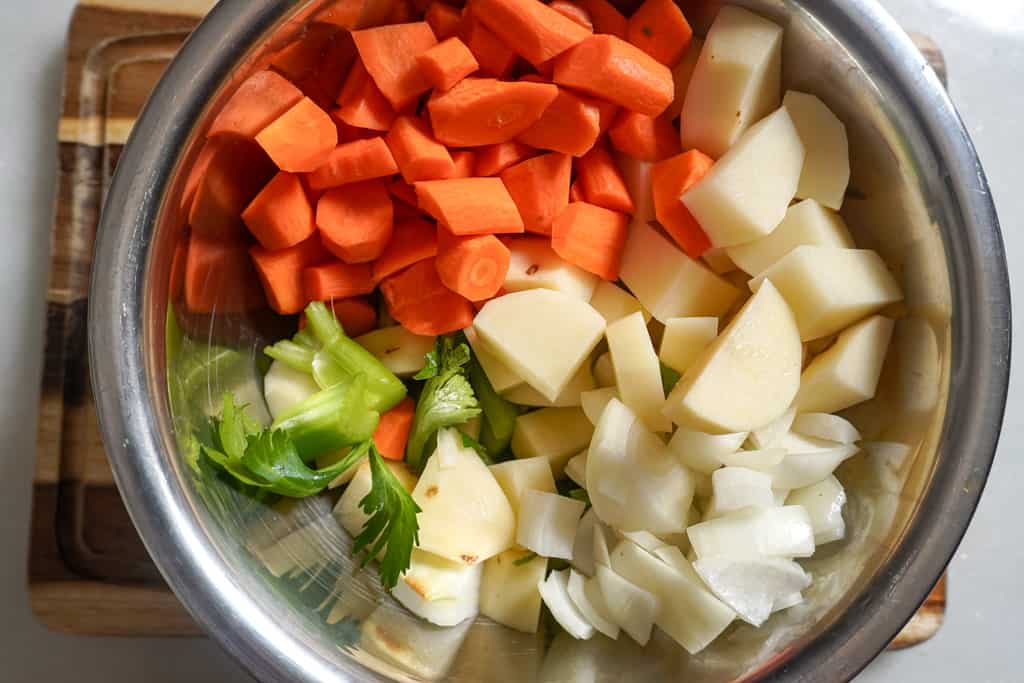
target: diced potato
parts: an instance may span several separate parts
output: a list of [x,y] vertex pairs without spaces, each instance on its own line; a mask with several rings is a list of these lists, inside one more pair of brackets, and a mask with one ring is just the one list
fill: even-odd
[[694,361],[713,341],[718,333],[718,319],[714,317],[690,317],[688,318],[671,318],[666,321],[659,351],[659,358],[664,364],[683,375]]
[[597,358],[593,364],[593,374],[598,386],[606,388],[615,386],[615,380],[614,369],[612,366],[610,353],[604,352]]
[[612,398],[619,398],[618,390],[613,387],[605,387],[581,393],[581,407],[588,419],[592,424],[596,425],[604,409]]
[[415,680],[433,681],[442,678],[449,670],[473,622],[468,620],[455,627],[440,627],[427,623],[405,611],[383,604],[372,613],[360,625],[359,646],[365,654],[397,668]]
[[543,289],[535,289],[505,295],[490,301],[483,307],[474,320],[474,329],[500,360],[548,399],[555,400],[589,356],[604,334],[606,321],[589,305],[562,292]]
[[549,461],[553,474],[557,479],[561,476],[567,461],[589,445],[594,428],[581,409],[573,408],[544,408],[522,415],[517,418],[511,443],[512,452],[518,459],[544,457]]
[[290,408],[321,390],[313,379],[312,375],[292,368],[279,360],[275,360],[272,364],[264,377],[263,386],[264,397],[271,416],[275,418]]
[[720,434],[710,434],[680,427],[673,435],[668,444],[669,449],[677,456],[682,464],[699,473],[709,474],[722,466],[724,457],[734,453],[740,448],[748,436],[747,432]]
[[473,450],[462,447],[461,440],[453,429],[439,431],[437,450],[429,460],[411,496],[423,511],[418,515],[420,548],[458,563],[473,565],[513,546],[515,530],[515,514],[504,492],[489,469]]
[[671,422],[659,412],[665,401],[664,388],[661,380],[660,367],[642,313],[635,312],[609,325],[606,334],[621,401],[633,410],[654,432],[671,432]]
[[[345,530],[354,537],[358,536],[362,531],[364,525],[369,518],[359,505],[360,501],[372,490],[372,476],[369,463],[364,461],[356,468],[355,473],[334,509],[334,516]],[[411,492],[416,484],[416,478],[407,468],[404,463],[386,460],[385,464],[396,477],[406,490]]]
[[[353,479],[360,466],[368,460],[366,455],[358,459],[343,472],[328,484],[328,489],[332,490],[348,483]],[[335,452],[326,454],[317,457],[316,464],[317,469],[323,469],[335,464],[350,453],[352,447],[345,447]],[[415,477],[412,477],[413,483],[407,488],[411,489],[415,482]]]
[[703,263],[691,259],[655,228],[649,224],[633,221],[622,257],[620,277],[647,310],[661,322],[676,317],[703,316],[722,316],[739,295],[738,290],[720,277],[711,272]]
[[550,400],[528,384],[524,383],[503,393],[504,398],[519,405],[535,407],[572,407],[581,405],[581,393],[595,389],[596,385],[589,362],[584,362],[573,377],[554,400]]
[[729,247],[761,238],[768,234],[781,222],[796,191],[804,159],[804,149],[787,109],[780,108],[748,129],[716,163],[705,176],[681,196],[682,201],[706,233],[715,247]]
[[869,250],[808,246],[799,246],[752,281],[751,288],[756,289],[764,279],[770,279],[792,309],[803,341],[811,340],[838,332],[858,320],[902,299],[900,288],[882,260],[876,252]]
[[615,158],[635,208],[633,215],[633,222],[645,223],[655,220],[655,212],[651,181],[652,163],[640,160],[628,155],[616,152]]
[[802,349],[794,316],[780,294],[770,282],[766,282],[733,319],[718,338],[706,349],[672,391],[665,404],[664,414],[681,426],[714,432],[741,432],[760,428],[781,416],[789,407],[799,387]]
[[804,163],[796,196],[802,198],[813,198],[831,209],[839,210],[843,202],[850,175],[848,144],[845,126],[817,96],[795,91],[788,91],[783,98],[783,106],[788,110],[807,153]]
[[355,339],[393,373],[399,376],[410,376],[418,372],[424,367],[426,354],[432,351],[435,345],[435,337],[418,335],[411,333],[403,327],[397,326],[385,327],[370,332]]
[[662,115],[669,120],[673,120],[679,116],[683,108],[686,94],[695,68],[705,41],[695,35],[691,40],[687,49],[680,60],[672,70],[675,96],[673,101]]
[[842,509],[848,499],[842,485],[832,474],[825,479],[810,486],[792,491],[786,499],[787,505],[799,505],[807,510],[814,533],[815,544],[818,546],[842,539],[845,535],[845,524],[842,513]]
[[803,372],[795,402],[799,412],[836,412],[874,397],[894,326],[893,320],[880,316],[873,316],[843,331],[834,345],[814,359]]
[[782,221],[770,234],[754,241],[730,247],[726,251],[737,265],[752,276],[759,275],[798,246],[805,245],[844,248],[854,248],[854,242],[843,219],[839,214],[824,207],[813,199],[806,199],[789,207]]
[[479,564],[468,566],[413,548],[409,567],[403,574],[392,591],[392,595],[410,611],[432,623],[442,626],[452,626],[477,615],[478,609],[481,578],[483,565]]
[[477,333],[473,327],[468,327],[463,331],[476,358],[495,391],[501,393],[514,389],[525,384],[524,380],[501,361]]
[[589,304],[610,324],[622,318],[635,312],[642,312],[645,322],[650,320],[651,316],[643,307],[638,300],[626,291],[614,283],[602,280],[597,286]]
[[718,557],[736,558],[765,557],[810,557],[815,549],[813,531],[808,514],[803,507],[794,505],[779,507],[751,508],[735,511],[723,516],[691,526],[686,530],[697,558]]
[[526,491],[533,490],[554,493],[556,489],[549,461],[544,456],[512,460],[490,466],[490,471],[504,492],[515,513],[519,518],[520,502]]
[[512,548],[489,559],[484,564],[480,596],[480,613],[505,626],[531,634],[537,631],[541,606],[541,596],[537,585],[544,579],[548,563],[547,558],[540,557],[522,548]]
[[573,548],[578,524],[586,505],[581,501],[554,493],[527,489],[522,496],[516,539],[517,544],[545,557],[571,560],[573,553]]
[[681,115],[681,139],[683,149],[699,149],[715,158],[722,157],[746,129],[780,105],[781,89],[781,53],[783,30],[776,24],[740,7],[725,6],[718,14],[708,33],[690,81]]
[[792,594],[797,594],[811,584],[811,577],[796,563],[789,559],[766,558],[734,559],[730,558],[704,558],[696,561],[693,566],[708,587],[743,620],[755,626],[763,624],[774,610],[776,601],[791,600]]
[[549,239],[540,237],[527,237],[516,239],[508,244],[511,254],[509,268],[503,286],[509,293],[538,288],[560,291],[584,302],[589,301],[600,278],[566,261],[557,255],[551,247]]

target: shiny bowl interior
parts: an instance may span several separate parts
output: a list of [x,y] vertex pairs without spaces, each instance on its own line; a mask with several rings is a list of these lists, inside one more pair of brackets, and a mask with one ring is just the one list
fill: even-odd
[[642,649],[625,639],[576,642],[545,624],[536,636],[519,633],[482,619],[446,630],[415,620],[379,589],[375,575],[354,571],[348,537],[335,522],[326,496],[271,508],[242,497],[211,475],[189,468],[187,441],[180,438],[204,403],[247,377],[210,370],[199,379],[204,389],[188,406],[171,405],[176,383],[190,369],[174,363],[181,344],[218,343],[242,352],[248,380],[257,376],[259,348],[286,327],[267,315],[178,318],[168,314],[169,273],[185,220],[179,208],[186,176],[214,113],[242,79],[299,36],[325,1],[224,0],[194,34],[161,81],[123,153],[98,234],[90,316],[93,379],[108,452],[123,496],[148,548],[174,590],[200,623],[262,681],[418,680],[506,681],[721,681],[762,677],[812,681],[849,679],[888,643],[932,587],[965,531],[988,473],[1001,422],[1008,375],[1010,312],[1005,258],[987,183],[968,137],[936,77],[898,26],[871,0],[832,2],[761,0],[741,2],[785,25],[784,86],[818,94],[848,127],[853,177],[843,213],[860,246],[877,249],[903,286],[907,301],[892,313],[899,318],[877,398],[847,411],[866,439],[864,453],[845,463],[837,474],[848,489],[847,538],[820,551],[806,566],[816,579],[804,605],[778,614],[761,630],[735,625],[708,650],[692,658],[664,636]]

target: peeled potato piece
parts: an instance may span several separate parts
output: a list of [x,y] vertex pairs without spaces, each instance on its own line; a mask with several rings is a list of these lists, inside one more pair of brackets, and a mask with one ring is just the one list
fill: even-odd
[[533,633],[537,631],[541,605],[541,597],[537,584],[544,579],[548,563],[547,558],[541,557],[521,548],[511,548],[487,560],[484,564],[480,593],[480,613],[501,624],[520,631]]
[[807,152],[797,191],[797,197],[815,199],[825,206],[838,211],[841,207],[849,181],[850,169],[847,136],[845,126],[821,100],[813,95],[795,91],[788,91],[783,98],[783,105],[789,112]]
[[391,594],[410,611],[432,623],[442,626],[452,626],[477,615],[483,564],[466,566],[414,548],[409,568],[405,571]]
[[560,291],[584,302],[589,301],[600,278],[564,260],[555,253],[548,239],[539,237],[525,237],[509,243],[510,263],[503,286],[509,293],[537,288],[550,289]]
[[659,352],[659,358],[664,364],[683,375],[694,361],[714,340],[718,332],[718,319],[714,317],[691,317],[689,318],[671,318],[665,321],[665,330],[662,336]]
[[671,423],[660,411],[665,399],[658,358],[654,350],[642,313],[635,312],[609,325],[606,334],[620,399],[643,419],[650,429],[657,432],[671,432]]

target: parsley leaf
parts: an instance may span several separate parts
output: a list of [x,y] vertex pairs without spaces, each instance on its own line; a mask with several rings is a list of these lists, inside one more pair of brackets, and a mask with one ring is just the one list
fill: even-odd
[[396,585],[400,576],[410,566],[412,549],[418,542],[418,528],[417,515],[421,510],[397,478],[385,464],[376,447],[371,444],[369,448],[369,461],[372,485],[370,492],[360,501],[360,507],[369,517],[361,532],[355,539],[353,554],[365,553],[360,566],[365,566],[370,560],[379,556],[383,549],[384,553],[380,560],[380,576],[383,586],[389,590]]
[[427,380],[437,376],[440,370],[437,350],[436,349],[425,354],[425,366],[412,378],[416,380]]

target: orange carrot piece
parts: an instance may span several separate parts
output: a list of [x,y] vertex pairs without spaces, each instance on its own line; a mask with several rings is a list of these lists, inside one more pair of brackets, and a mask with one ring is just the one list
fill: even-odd
[[573,21],[592,33],[594,30],[594,26],[588,11],[579,5],[568,0],[552,0],[548,6],[560,14]]
[[337,100],[338,108],[333,112],[338,119],[353,127],[382,131],[388,130],[394,121],[395,111],[370,77],[361,61],[357,61],[352,67]]
[[429,25],[425,22],[385,25],[353,32],[354,41],[364,65],[378,87],[396,111],[400,111],[429,89],[430,85],[418,67],[417,56],[438,43]]
[[250,248],[249,252],[263,288],[267,300],[272,310],[283,315],[291,315],[301,312],[309,302],[306,297],[303,281],[303,272],[305,268],[331,260],[331,256],[325,249],[316,235],[288,249],[269,250],[257,245]]
[[441,42],[420,55],[417,59],[420,69],[435,90],[447,91],[461,80],[479,69],[479,64],[473,54],[462,40],[457,37],[452,37]]
[[558,94],[535,124],[519,135],[518,140],[533,147],[560,152],[574,156],[582,156],[594,146],[600,134],[600,113],[588,98],[582,98],[565,89],[559,88]]
[[693,35],[693,31],[679,6],[672,0],[645,0],[629,19],[627,37],[628,41],[671,69],[678,63],[688,47]]
[[447,3],[434,0],[426,10],[425,19],[430,26],[438,40],[445,40],[458,34],[462,20],[461,10]]
[[377,427],[372,437],[377,450],[384,458],[397,461],[403,460],[410,431],[414,420],[416,403],[412,397],[406,396],[400,403],[389,410],[381,414]]
[[383,24],[402,24],[412,22],[416,17],[416,11],[409,0],[390,0],[394,3],[386,19]]
[[281,170],[292,172],[310,172],[322,165],[337,144],[337,128],[330,116],[307,96],[256,135],[256,140]]
[[595,34],[555,59],[553,81],[558,84],[577,89],[647,115],[656,116],[663,112],[673,100],[674,90],[671,71],[665,66],[628,42],[611,35]]
[[552,247],[557,254],[567,261],[610,281],[618,280],[621,255],[628,233],[629,216],[583,202],[570,203],[552,224]]
[[487,302],[493,299],[498,298],[508,293],[502,286],[494,296],[490,298],[471,302],[474,308],[478,313]]
[[299,81],[318,68],[332,40],[338,32],[338,27],[323,23],[311,23],[301,35],[276,53],[270,63],[272,67],[294,83]]
[[479,63],[481,72],[487,75],[498,77],[506,77],[515,65],[518,59],[517,53],[507,45],[494,33],[481,22],[475,19],[472,14],[468,14],[463,17],[459,35]]
[[295,82],[296,86],[319,106],[325,110],[331,108],[339,94],[346,76],[351,69],[357,55],[351,35],[348,31],[339,31],[332,37],[314,69]]
[[244,241],[213,241],[194,233],[190,237],[185,266],[185,305],[188,311],[196,313],[238,313],[261,308],[266,304]]
[[300,101],[303,97],[302,91],[284,77],[270,70],[263,70],[257,72],[244,81],[226,103],[212,123],[207,133],[207,137],[223,134],[230,134],[252,139],[269,124]]
[[394,219],[396,223],[423,219],[425,214],[417,208],[399,201],[394,203]]
[[635,212],[635,206],[620,170],[608,150],[603,146],[597,146],[577,162],[577,181],[580,185],[580,190],[586,202],[617,212],[631,214]]
[[586,201],[579,179],[573,181],[570,187],[569,194],[569,203],[581,202]]
[[189,230],[184,228],[181,235],[177,237],[169,275],[169,299],[174,303],[179,302],[184,291],[185,281],[185,274],[189,240]]
[[580,6],[587,11],[593,24],[595,34],[610,34],[626,40],[628,25],[628,20],[616,7],[606,0],[577,0]]
[[360,336],[374,330],[377,325],[377,312],[375,306],[365,297],[354,297],[350,298],[332,300],[329,304],[336,318],[347,336],[352,337]]
[[393,227],[393,208],[392,201],[383,182],[379,180],[372,180],[346,185],[327,191],[317,204],[316,221],[324,247],[347,264],[364,263],[375,260],[384,250],[391,238]]
[[496,144],[512,140],[536,122],[558,94],[558,88],[552,84],[523,82],[506,82],[493,79],[469,77],[461,81],[449,91],[431,97],[427,105],[435,136],[443,144],[458,147]]
[[391,314],[401,325],[414,334],[430,336],[448,333],[469,327],[474,317],[474,308],[468,300],[444,286],[437,272],[434,259],[424,259],[395,275],[387,278],[380,285],[381,293]]
[[342,299],[367,294],[373,291],[376,284],[373,278],[371,267],[368,263],[348,264],[338,261],[306,267],[303,272],[303,285],[306,298],[310,301],[327,301],[333,299]]
[[446,287],[471,301],[477,301],[491,298],[501,289],[509,268],[511,252],[495,235],[486,235],[463,237],[454,236],[444,228],[439,228],[439,241],[438,252],[435,263],[439,277]]
[[415,186],[420,207],[451,230],[454,235],[468,235],[502,233],[520,233],[524,231],[524,225],[517,208],[503,182],[498,178],[460,178],[417,182]]
[[209,239],[229,240],[241,238],[245,229],[241,216],[244,209],[275,174],[274,164],[261,148],[250,140],[228,136],[221,136],[207,141],[211,149],[195,188],[189,212],[189,224],[196,235]]
[[437,142],[431,135],[428,126],[420,120],[410,115],[403,115],[398,118],[389,132],[385,135],[385,140],[397,164],[403,179],[408,183],[414,183],[418,181],[439,179],[451,177],[455,171],[454,162],[446,147]]
[[572,160],[567,154],[549,153],[519,163],[503,171],[500,177],[519,211],[526,231],[550,236],[552,222],[567,206],[569,199]]
[[705,176],[714,163],[713,159],[698,150],[691,150],[661,161],[653,165],[651,171],[651,184],[657,220],[682,249],[694,259],[700,258],[711,246],[709,238],[687,208],[680,200],[681,195]]
[[535,155],[535,150],[529,146],[518,141],[511,141],[482,147],[477,152],[475,175],[480,176],[493,176],[518,163]]
[[330,24],[334,26],[350,30],[372,25],[364,23],[364,16],[371,6],[378,13],[378,22],[384,20],[391,9],[391,5],[387,2],[377,2],[365,0],[337,0],[319,12],[314,18],[314,22]]
[[477,163],[476,159],[477,155],[473,151],[465,150],[457,150],[450,153],[455,167],[454,172],[450,177],[455,178],[466,178],[474,176]]
[[340,145],[358,140],[363,140],[379,136],[381,131],[371,129],[352,126],[338,119],[336,114],[337,110],[330,112],[336,124],[338,132],[338,140]]
[[187,175],[180,202],[180,207],[187,216],[197,191],[221,143],[216,140],[206,140],[200,149]]
[[587,101],[598,109],[599,113],[599,120],[600,134],[603,135],[609,130],[620,110],[620,106],[614,103],[598,98],[586,98]]
[[417,207],[418,201],[414,187],[410,184],[396,178],[386,182],[387,189],[394,198],[410,206]]
[[376,281],[380,281],[422,260],[435,257],[438,250],[437,227],[423,218],[395,224],[392,238],[382,254],[373,264],[373,276]]
[[472,13],[505,43],[532,64],[537,65],[548,61],[585,40],[592,34],[588,30],[537,0],[472,0]]
[[250,203],[242,214],[243,221],[263,247],[271,250],[288,248],[306,240],[315,230],[312,207],[298,176],[281,171],[277,174]]
[[616,118],[608,133],[613,147],[627,155],[643,161],[653,162],[662,160],[677,154],[681,151],[680,137],[670,120],[662,116],[654,117],[623,109]]
[[384,139],[380,136],[341,144],[332,151],[324,164],[308,175],[310,188],[320,190],[360,181],[392,175],[398,172],[398,167]]

